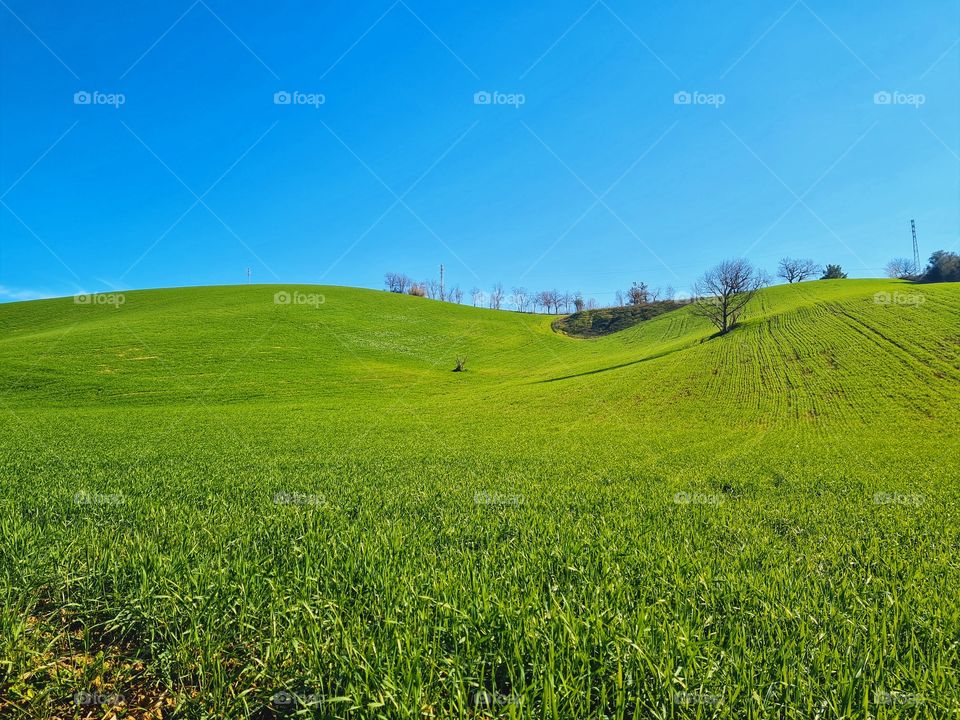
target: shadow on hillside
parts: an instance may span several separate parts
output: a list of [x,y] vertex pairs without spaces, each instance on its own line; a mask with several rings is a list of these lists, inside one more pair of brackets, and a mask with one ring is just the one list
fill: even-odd
[[684,348],[676,348],[646,357],[606,367],[558,377],[535,381],[530,384],[539,384],[556,382],[575,378],[603,373],[643,363],[660,358],[678,351]]
[[684,349],[709,342],[716,339],[727,337],[743,328],[745,323],[739,323],[725,333],[717,331],[690,344],[672,348],[646,357],[606,367],[532,382],[531,384],[538,384],[549,383],[602,373],[640,364],[667,356]]

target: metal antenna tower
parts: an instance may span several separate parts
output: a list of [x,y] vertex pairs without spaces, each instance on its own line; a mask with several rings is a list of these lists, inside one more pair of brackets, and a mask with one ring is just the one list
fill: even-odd
[[914,272],[919,272],[920,268],[920,261],[917,237],[915,222],[912,218],[911,221],[911,226],[913,249],[913,256]]

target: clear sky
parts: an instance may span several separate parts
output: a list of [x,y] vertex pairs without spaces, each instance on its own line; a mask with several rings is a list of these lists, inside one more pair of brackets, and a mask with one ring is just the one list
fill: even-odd
[[[785,254],[841,264],[854,277],[880,276],[888,259],[910,254],[909,220],[916,217],[922,254],[957,246],[960,229],[960,6],[957,0],[859,3],[793,0],[736,3],[602,0],[452,3],[426,0],[228,2],[224,0],[76,4],[39,0],[1,0],[0,139],[0,298],[8,300],[118,289],[245,282],[248,266],[255,282],[304,282],[381,287],[385,270],[426,278],[444,263],[449,284],[579,290],[605,303],[634,279],[683,291],[709,264],[742,254],[771,271]],[[292,102],[274,102],[285,91]]]

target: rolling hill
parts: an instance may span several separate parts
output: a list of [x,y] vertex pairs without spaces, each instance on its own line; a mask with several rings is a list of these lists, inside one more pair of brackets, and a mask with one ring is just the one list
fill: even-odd
[[[767,288],[754,299],[742,325],[722,338],[684,306],[610,335],[586,340],[554,332],[550,317],[486,310],[349,287],[256,285],[124,292],[122,304],[77,304],[70,298],[0,305],[0,701],[0,716],[102,716],[97,699],[135,717],[278,716],[301,710],[322,717],[941,717],[960,710],[960,515],[960,449],[960,285],[841,279]],[[466,355],[467,373],[451,373],[456,357]]]

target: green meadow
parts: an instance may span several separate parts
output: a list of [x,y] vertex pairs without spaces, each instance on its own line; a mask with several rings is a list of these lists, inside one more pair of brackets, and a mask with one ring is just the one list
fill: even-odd
[[[721,338],[686,305],[606,336],[584,339],[555,332],[548,316],[486,310],[376,291],[324,286],[203,287],[123,293],[122,302],[78,304],[71,298],[0,305],[0,716],[14,718],[697,718],[946,718],[960,715],[960,285],[838,279],[767,288],[754,298],[741,325]],[[457,356],[467,357],[466,372],[452,373]]]

